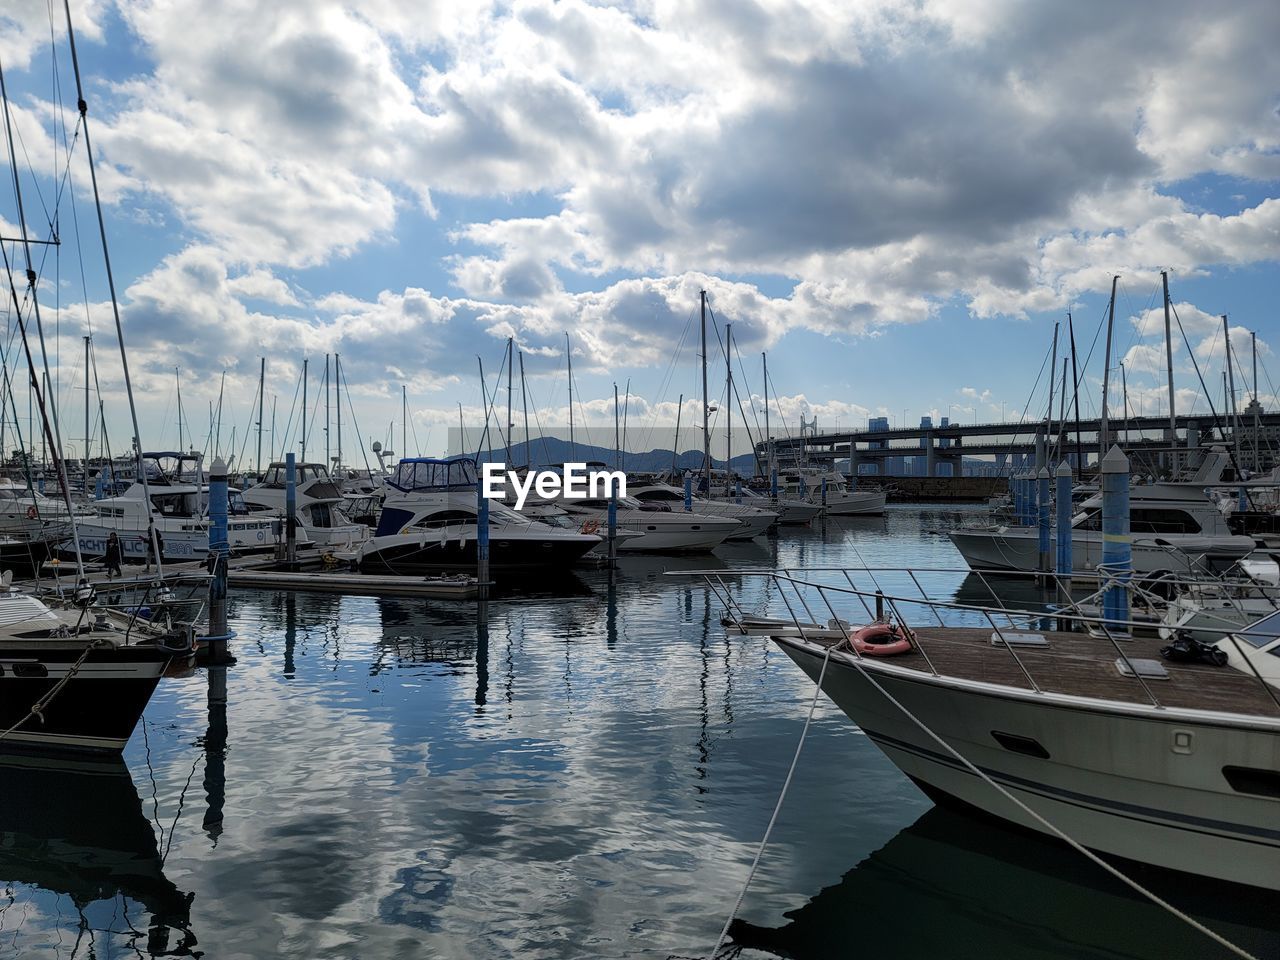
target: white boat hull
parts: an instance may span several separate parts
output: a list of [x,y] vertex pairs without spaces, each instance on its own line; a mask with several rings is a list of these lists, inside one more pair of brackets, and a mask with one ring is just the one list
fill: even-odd
[[851,491],[832,496],[829,492],[826,507],[828,515],[835,516],[879,515],[885,512],[887,498],[884,491]]
[[[949,533],[950,539],[972,569],[1033,572],[1039,569],[1039,549],[1038,530],[1023,527],[998,530],[956,530]],[[1163,546],[1150,537],[1134,537],[1131,546],[1131,569],[1140,574],[1168,571],[1179,573],[1203,573],[1197,563],[1204,553],[1183,552],[1179,545],[1184,544],[1191,550],[1203,549],[1207,538],[1197,536],[1191,537],[1170,534],[1160,538],[1169,546]],[[1102,561],[1102,533],[1092,531],[1074,531],[1072,539],[1072,565],[1074,574],[1095,576]],[[1244,557],[1253,549],[1252,541],[1244,537],[1216,537],[1211,540],[1217,545],[1213,557],[1228,560]],[[1051,563],[1057,542],[1051,530]]]
[[[1275,797],[1236,792],[1223,776],[1224,765],[1280,772],[1280,723],[1244,717],[1223,721],[1225,715],[1135,707],[1118,711],[1067,704],[1068,698],[957,682],[875,662],[866,665],[883,687],[945,741],[1009,792],[1074,839],[1092,849],[1163,867],[1271,889],[1280,889],[1280,820]],[[927,787],[996,816],[1040,832],[1050,832],[957,761],[869,682],[844,654],[832,654],[823,690],[905,774]],[[781,636],[776,641],[815,681],[822,664],[822,647]],[[1042,747],[1047,757],[1015,752],[996,742],[991,731],[1027,738]]]

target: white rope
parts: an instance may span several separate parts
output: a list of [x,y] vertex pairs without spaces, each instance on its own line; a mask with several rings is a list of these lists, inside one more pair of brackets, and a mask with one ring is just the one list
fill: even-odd
[[[851,663],[874,688],[932,739],[970,771],[1060,839],[1138,893],[1244,960],[1259,960],[1254,955],[1241,948],[1163,899],[1085,847],[1011,793],[962,755],[884,688],[877,679],[870,674],[859,660],[852,658]],[[833,648],[828,648],[818,682],[819,689]]]
[[821,685],[832,650],[839,644],[834,644],[828,647],[809,708],[808,714],[786,777],[770,819],[756,853],[749,872],[733,908],[725,922],[712,952],[707,956],[707,960],[713,960],[718,955],[752,882],[789,788],[815,712],[821,692]]

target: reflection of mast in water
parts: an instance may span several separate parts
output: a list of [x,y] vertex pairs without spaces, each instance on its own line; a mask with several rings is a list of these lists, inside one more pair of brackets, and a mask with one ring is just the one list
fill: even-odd
[[477,624],[476,629],[477,643],[475,655],[476,675],[475,705],[484,706],[487,701],[487,693],[489,678],[489,644],[488,603],[485,599],[477,603]]
[[223,828],[223,810],[225,799],[225,758],[228,733],[227,724],[227,666],[212,666],[206,667],[208,674],[208,726],[203,742],[205,754],[205,767],[203,783],[206,797],[206,811],[203,821],[203,827],[215,846]]
[[618,614],[617,595],[617,584],[612,569],[609,576],[606,600],[606,645],[609,650],[614,650],[617,644],[617,618]]
[[[197,940],[189,928],[192,894],[183,894],[165,876],[156,838],[126,765],[119,757],[100,760],[55,760],[37,757],[4,757],[0,762],[0,874],[11,884],[23,884],[71,899],[79,916],[77,933],[97,938],[96,933],[119,935],[114,929],[88,932],[87,910],[92,903],[124,897],[123,914],[130,913],[129,900],[142,905],[151,915],[145,946],[137,941],[144,935],[133,928],[124,949],[141,956],[193,956]],[[38,924],[6,932],[5,945],[22,944],[22,934],[35,935]]]
[[288,591],[285,597],[285,627],[284,664],[283,673],[286,678],[293,678],[295,674],[294,656],[297,632],[297,617],[295,593]]
[[[697,771],[699,780],[707,780],[710,755],[708,684],[709,680],[709,658],[708,654],[710,625],[711,621],[710,590],[706,589],[703,594],[704,598],[704,615],[699,641],[699,647],[702,666],[699,675],[700,705],[699,711],[700,733],[697,743],[698,759]],[[708,791],[706,787],[698,784],[697,789],[700,794]]]

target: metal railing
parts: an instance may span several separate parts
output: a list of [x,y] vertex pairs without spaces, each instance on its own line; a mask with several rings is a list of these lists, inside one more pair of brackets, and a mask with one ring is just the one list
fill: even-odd
[[[1121,677],[1134,680],[1155,709],[1167,709],[1124,647],[1135,628],[1149,630],[1160,625],[1149,621],[1105,619],[1082,608],[1087,601],[1074,597],[1063,580],[1054,575],[1025,574],[1053,584],[1055,592],[1068,602],[1039,609],[1008,608],[983,572],[962,568],[848,567],[810,567],[802,570],[785,568],[673,571],[667,575],[701,578],[725,607],[727,624],[743,624],[753,619],[734,598],[726,578],[768,578],[779,588],[778,595],[785,607],[791,624],[776,631],[781,635],[797,636],[803,640],[829,640],[841,645],[842,651],[860,660],[868,659],[849,640],[856,629],[839,616],[831,597],[856,600],[871,622],[886,622],[886,609],[902,627],[914,634],[913,645],[931,676],[939,678],[949,675],[939,669],[917,627],[903,611],[925,608],[941,629],[952,627],[942,615],[948,610],[981,619],[992,628],[993,635],[1034,693],[1052,692],[1052,683],[1036,677],[1007,634],[1027,631],[1084,634],[1106,640],[1128,672]],[[993,607],[931,598],[919,576],[930,574],[976,574],[993,597]],[[1224,634],[1248,669],[1239,672],[1254,679],[1280,714],[1280,697],[1240,646],[1240,638],[1254,636],[1275,640],[1276,634],[1233,623]],[[878,581],[891,574],[905,574],[920,595],[910,596],[886,592]],[[848,585],[819,582],[813,578],[815,574],[838,573]],[[810,601],[815,593],[829,617],[825,622],[816,615]],[[1126,580],[1124,586],[1138,595],[1161,599]],[[1103,590],[1122,581],[1103,570]],[[871,582],[870,588],[859,586],[853,577],[864,574]],[[1174,581],[1192,585],[1204,581]]]

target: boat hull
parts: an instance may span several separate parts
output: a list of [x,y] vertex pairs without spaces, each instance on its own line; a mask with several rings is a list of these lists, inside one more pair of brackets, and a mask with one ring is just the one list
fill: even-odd
[[[371,539],[362,552],[359,564],[361,572],[368,574],[419,575],[443,571],[465,571],[474,573],[478,566],[475,535],[445,539],[407,535],[390,535]],[[574,535],[551,539],[504,537],[495,531],[491,534],[489,568],[495,571],[518,571],[530,575],[544,574],[550,576],[560,575],[588,552],[601,544],[598,536]]]
[[[1280,889],[1280,831],[1276,797],[1238,792],[1225,779],[1223,767],[1236,766],[1280,775],[1280,725],[1240,717],[1235,723],[1185,711],[1107,710],[1096,700],[1069,705],[1061,698],[981,684],[982,688],[864,660],[863,667],[899,702],[1002,787],[1077,841],[1095,850],[1168,868],[1271,889]],[[941,793],[1012,823],[1045,833],[1049,831],[955,759],[875,687],[844,654],[833,654],[823,686],[825,692],[907,776]],[[822,666],[822,648],[795,638],[774,637],[787,654],[815,681]],[[1046,756],[1015,752],[994,739],[993,731],[1034,742]]]
[[883,491],[855,491],[834,496],[828,495],[826,509],[829,516],[850,516],[881,515],[885,512],[887,497]]
[[[1032,572],[1039,569],[1038,531],[1027,528],[1010,528],[1006,530],[954,530],[949,533],[950,539],[972,569]],[[1131,545],[1131,570],[1140,574],[1168,571],[1179,573],[1202,573],[1197,564],[1201,557],[1222,562],[1228,562],[1247,556],[1254,546],[1247,538],[1230,537],[1214,538],[1215,552],[1210,554],[1185,552],[1179,548],[1180,541],[1193,550],[1204,550],[1207,538],[1197,537],[1181,540],[1177,534],[1160,538],[1169,546],[1163,546],[1152,539],[1134,538]],[[1096,576],[1098,567],[1102,562],[1102,535],[1077,532],[1072,537],[1072,562],[1074,575]],[[1051,551],[1056,542],[1051,536]]]
[[117,754],[124,748],[173,655],[158,648],[144,646],[94,650],[42,712],[43,720],[27,716],[32,707],[62,679],[83,651],[73,646],[51,649],[46,644],[29,647],[6,645],[0,652],[0,731],[27,720],[0,742],[0,749]]

